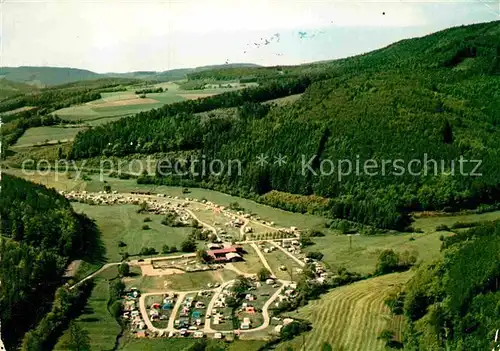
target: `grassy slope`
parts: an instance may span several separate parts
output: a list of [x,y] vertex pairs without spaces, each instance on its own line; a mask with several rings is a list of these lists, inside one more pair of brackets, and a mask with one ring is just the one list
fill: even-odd
[[[313,330],[305,334],[306,350],[320,350],[322,342],[329,342],[336,350],[340,350],[359,351],[369,351],[384,350],[384,342],[377,340],[378,334],[384,329],[392,324],[391,317],[387,308],[384,304],[384,299],[393,288],[392,285],[404,283],[411,277],[412,272],[407,272],[388,275],[371,279],[335,289],[318,300],[311,302],[296,313],[292,313],[292,317],[305,318],[313,323]],[[277,350],[284,351],[290,346],[295,350],[300,350],[302,343],[302,336],[291,341],[281,344]]]
[[140,104],[135,104],[119,106],[107,106],[106,103],[115,101],[124,101],[136,98],[135,92],[136,88],[132,87],[125,91],[106,93],[102,93],[102,99],[97,100],[81,105],[77,105],[59,110],[53,113],[67,120],[73,121],[82,120],[85,122],[95,121],[108,122],[118,119],[115,117],[122,117],[150,110],[154,108],[158,108],[164,105],[179,102],[186,100],[185,96],[202,94],[218,94],[236,89],[209,89],[193,91],[189,91],[179,90],[175,84],[169,83],[155,84],[154,87],[163,87],[169,90],[162,93],[154,93],[146,94],[147,98],[157,101],[156,103]]
[[4,98],[6,98],[17,95],[23,93],[25,93],[33,91],[37,89],[35,86],[33,86],[26,84],[17,82],[13,82],[6,79],[0,79],[0,100]]
[[[107,280],[100,278],[96,280],[96,285],[89,299],[84,312],[76,321],[81,327],[89,332],[90,341],[93,350],[111,350],[115,343],[116,337],[120,331],[119,325],[109,313],[107,309],[107,305],[109,298],[109,284]],[[66,351],[64,344],[68,337],[68,332],[66,331],[53,350],[58,351]]]
[[[176,228],[168,227],[161,224],[163,216],[157,215],[145,215],[135,213],[139,206],[131,205],[109,206],[93,206],[74,202],[73,206],[76,212],[82,212],[95,219],[102,233],[102,239],[107,251],[107,257],[109,262],[121,261],[120,250],[118,246],[119,240],[124,242],[128,245],[122,250],[136,255],[143,247],[152,247],[160,252],[163,245],[178,246],[187,236],[191,232],[192,228],[188,227]],[[146,230],[142,229],[143,224],[147,224],[152,229]],[[150,217],[152,221],[147,223],[142,222],[146,217]]]
[[23,135],[17,142],[14,146],[16,148],[29,146],[47,142],[48,141],[66,141],[71,140],[81,131],[85,130],[85,128],[68,128],[58,127],[52,126],[54,127],[37,127],[28,129]]

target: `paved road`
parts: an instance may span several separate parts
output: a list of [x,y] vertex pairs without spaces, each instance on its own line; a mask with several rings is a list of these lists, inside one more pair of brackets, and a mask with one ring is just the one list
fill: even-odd
[[[231,281],[227,282],[226,282],[220,286],[220,287],[215,290],[215,293],[207,307],[207,311],[206,313],[211,315],[215,304],[218,298],[218,297],[224,289],[226,287],[233,282]],[[204,330],[203,328],[204,333],[213,333],[218,332],[211,328],[211,322],[212,318],[205,319],[205,321]]]
[[276,243],[274,242],[272,242],[270,243],[279,249],[286,254],[295,261],[301,266],[303,267],[307,264],[296,257],[296,256],[292,254]]
[[[158,333],[172,332],[176,332],[176,329],[174,327],[176,317],[181,306],[187,294],[196,294],[201,290],[195,290],[193,291],[168,291],[169,293],[173,293],[177,294],[177,299],[173,309],[170,316],[169,321],[167,328],[161,329],[154,327],[149,317],[148,312],[148,308],[145,303],[146,297],[151,296],[155,296],[162,295],[162,293],[149,293],[141,294],[139,301],[139,307],[141,315],[146,325],[150,331]],[[222,287],[215,289],[209,289],[204,291],[213,291],[217,292]]]
[[271,305],[282,291],[287,284],[291,283],[287,281],[279,281],[282,285],[270,298],[264,305],[262,309],[262,313],[264,321],[264,323],[260,326],[256,328],[247,330],[240,330],[241,333],[248,333],[257,332],[266,329],[270,324],[269,308]]

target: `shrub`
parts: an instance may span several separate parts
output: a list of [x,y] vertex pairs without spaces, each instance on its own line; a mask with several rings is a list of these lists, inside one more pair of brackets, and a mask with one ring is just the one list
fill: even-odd
[[144,256],[153,255],[157,254],[157,252],[154,248],[150,248],[144,247],[146,248],[142,248],[139,254],[139,255]]
[[142,229],[145,230],[149,230],[150,229],[149,225],[146,224],[142,226]]
[[144,218],[143,222],[151,222],[152,221],[150,217],[145,217],[147,218]]
[[442,224],[435,227],[437,228],[434,230],[439,231],[450,231],[450,228],[446,225]]
[[257,276],[260,281],[264,281],[270,278],[271,274],[269,270],[265,268],[261,268],[257,274]]
[[324,237],[325,235],[324,233],[318,230],[312,230],[309,232],[309,236],[312,237]]
[[318,261],[322,259],[325,256],[320,252],[310,252],[308,253],[307,253],[306,257],[310,259],[318,260]]

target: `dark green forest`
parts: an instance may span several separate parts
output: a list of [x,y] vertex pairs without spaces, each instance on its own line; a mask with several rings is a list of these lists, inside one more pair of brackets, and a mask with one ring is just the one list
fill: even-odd
[[500,223],[496,222],[477,227],[445,239],[443,243],[444,258],[431,264],[420,267],[416,274],[408,284],[404,304],[404,313],[408,321],[405,333],[405,350],[492,350],[496,330],[500,328],[500,292],[499,288],[500,270]]
[[[331,200],[324,210],[331,215],[385,228],[403,229],[409,225],[408,212],[417,210],[440,210],[451,211],[496,202],[500,194],[499,162],[500,158],[500,136],[497,131],[500,107],[500,22],[482,24],[453,28],[421,38],[405,40],[368,54],[331,62],[285,69],[283,74],[277,74],[278,68],[236,68],[196,73],[192,78],[200,79],[210,74],[221,79],[265,76],[269,78],[258,87],[198,100],[178,103],[99,127],[77,135],[71,155],[76,159],[100,156],[189,152],[194,158],[219,159],[226,165],[231,160],[241,160],[243,168],[241,177],[235,174],[188,176],[184,180],[219,189],[230,189],[244,196],[262,195],[273,190],[302,195],[317,195]],[[378,162],[378,175],[361,174],[339,175],[337,166],[330,175],[316,175],[321,168],[327,174],[338,160],[350,160],[354,167],[358,161],[362,171],[365,160]],[[303,92],[303,96],[295,103],[263,109],[258,106],[259,102]],[[286,165],[278,166],[271,163],[262,168],[254,162],[259,154],[288,156]],[[238,106],[238,112],[230,116],[218,116],[216,109]],[[459,165],[461,155],[466,160],[482,160],[481,166],[470,175],[478,163],[469,162]],[[398,164],[391,163],[382,175],[381,164],[383,160],[400,160]],[[421,161],[420,168],[412,168],[413,175],[407,169],[409,162],[416,159]],[[179,178],[170,177],[153,180],[171,183],[179,182]],[[424,160],[436,160],[428,164],[427,175],[423,171]],[[208,119],[196,113],[213,111]],[[309,164],[314,172],[304,169],[304,164]]]
[[3,173],[0,203],[1,233],[0,258],[0,316],[2,323],[2,338],[8,349],[15,347],[27,331],[35,326],[51,308],[56,289],[64,283],[62,277],[69,262],[88,248],[92,243],[92,223],[86,216],[74,213],[69,202],[55,191]]

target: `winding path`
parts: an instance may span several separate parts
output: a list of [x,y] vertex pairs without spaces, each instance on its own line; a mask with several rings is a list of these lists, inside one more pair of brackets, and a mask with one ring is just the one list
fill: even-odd
[[271,305],[282,291],[286,285],[291,283],[287,281],[283,281],[279,280],[279,281],[282,285],[270,298],[264,305],[262,309],[262,313],[264,321],[262,325],[256,328],[252,329],[244,330],[240,330],[240,333],[248,333],[257,332],[266,329],[270,324],[269,308]]

